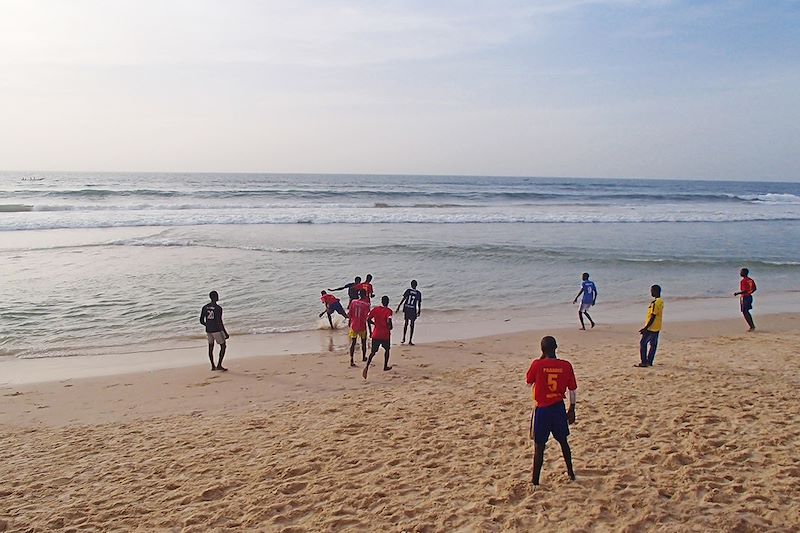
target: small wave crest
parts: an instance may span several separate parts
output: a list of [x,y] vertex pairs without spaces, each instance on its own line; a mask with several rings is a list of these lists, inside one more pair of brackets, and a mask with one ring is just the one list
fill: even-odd
[[33,211],[34,206],[25,204],[0,204],[0,213],[11,213],[26,212]]

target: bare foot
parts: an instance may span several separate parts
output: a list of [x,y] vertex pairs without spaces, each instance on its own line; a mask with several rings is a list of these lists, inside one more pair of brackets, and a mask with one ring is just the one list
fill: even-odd
[[414,343],[409,341],[408,345],[411,346],[415,346],[415,345]]
[[383,370],[386,371],[388,371],[392,369],[392,366],[384,366]]
[[362,372],[362,376],[366,381],[367,377],[368,371],[368,366],[365,366]]
[[218,364],[217,370],[225,372],[229,370],[228,369],[219,365]]
[[212,366],[211,369],[211,371],[216,371],[217,369],[217,367],[216,366]]
[[355,367],[357,366],[353,360],[351,360],[350,363],[350,367]]
[[595,327],[595,323],[592,322],[591,324],[591,328],[594,328]]

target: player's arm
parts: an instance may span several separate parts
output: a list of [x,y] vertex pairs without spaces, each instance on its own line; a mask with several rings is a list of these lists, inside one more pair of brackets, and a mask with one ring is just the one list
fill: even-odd
[[338,288],[332,289],[328,289],[328,291],[337,291],[342,290],[348,288],[348,284],[347,284],[343,286]]
[[397,306],[395,312],[399,312],[399,311],[401,307],[406,301],[408,296],[408,292],[406,291],[403,295],[401,300]]
[[221,307],[219,310],[219,320],[222,331],[226,339],[228,339],[229,335],[224,325],[223,320],[223,312]]
[[643,328],[638,331],[643,334],[650,327],[654,321],[656,317],[655,313],[650,313],[649,315],[649,319],[645,326]]
[[577,303],[578,298],[583,294],[584,290],[584,288],[582,287],[579,292],[576,296],[573,301],[573,304]]
[[526,384],[528,387],[532,387],[534,385],[535,381],[535,373],[534,366],[535,360],[534,360],[528,370],[526,374]]
[[421,314],[422,306],[422,296],[421,291],[418,295],[417,308],[418,306],[417,312],[417,314],[418,318]]
[[206,324],[205,307],[201,309],[201,311],[199,319],[200,323],[205,326]]
[[594,288],[592,304],[593,306],[594,304],[595,306],[598,293],[596,286]]
[[388,318],[387,320],[387,324],[388,328],[390,331],[393,330],[393,323],[391,318]]
[[574,371],[570,365],[569,370],[567,386],[569,397],[569,407],[567,413],[568,424],[569,422],[571,424],[575,422],[575,415],[577,400],[577,385],[574,373]]
[[756,292],[757,288],[756,284],[751,278],[751,283],[750,288],[751,286],[750,294]]
[[569,423],[571,424],[575,422],[575,415],[577,400],[577,389],[571,389],[567,392],[569,392],[569,407],[567,413],[567,418]]

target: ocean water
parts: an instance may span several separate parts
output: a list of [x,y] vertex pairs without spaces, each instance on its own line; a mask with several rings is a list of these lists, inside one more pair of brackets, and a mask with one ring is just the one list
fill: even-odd
[[796,291],[800,266],[800,183],[346,175],[17,173],[0,173],[0,289],[6,297],[0,341],[0,356],[28,358],[76,355],[92,348],[118,352],[148,342],[197,339],[203,334],[196,318],[209,290],[219,290],[228,328],[234,335],[318,329],[319,290],[343,285],[357,275],[374,274],[377,295],[387,294],[395,305],[411,278],[418,279],[423,295],[426,327],[451,321],[473,321],[509,314],[534,318],[552,306],[568,304],[578,291],[581,272],[589,271],[599,288],[598,304],[646,301],[649,284],[661,283],[668,298],[697,298],[729,295],[738,285],[738,268],[748,265],[762,293]]

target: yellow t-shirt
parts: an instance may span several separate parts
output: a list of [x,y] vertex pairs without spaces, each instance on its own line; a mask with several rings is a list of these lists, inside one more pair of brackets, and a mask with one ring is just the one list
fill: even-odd
[[646,325],[650,320],[651,316],[655,317],[652,323],[647,329],[653,332],[658,332],[661,330],[662,326],[663,313],[664,303],[662,298],[658,297],[653,300],[649,305],[645,323]]

